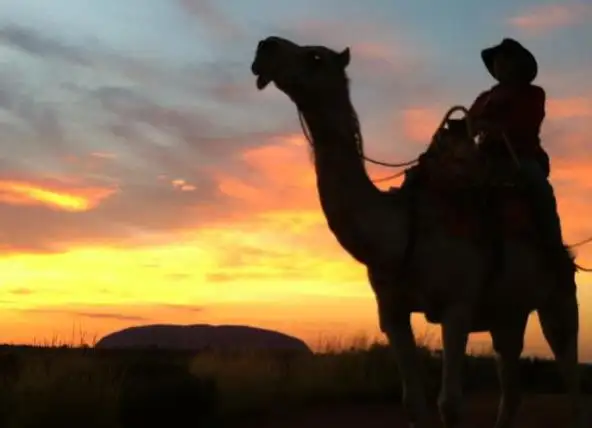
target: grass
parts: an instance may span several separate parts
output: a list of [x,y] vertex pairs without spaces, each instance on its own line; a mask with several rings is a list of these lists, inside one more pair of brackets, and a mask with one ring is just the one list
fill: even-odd
[[[0,426],[8,428],[33,428],[46,426],[101,428],[125,428],[158,426],[185,427],[216,427],[247,416],[317,405],[359,402],[399,402],[399,376],[390,351],[385,345],[359,337],[348,343],[344,341],[326,341],[314,355],[247,353],[201,353],[158,351],[118,351],[96,350],[84,343],[79,346],[55,346],[0,347]],[[549,393],[562,391],[553,362],[526,358],[523,362],[523,383],[526,390]],[[467,358],[465,370],[465,388],[468,392],[498,389],[494,363],[490,355],[481,354]],[[434,396],[439,388],[440,366],[439,354],[423,347],[421,353],[429,390]],[[587,369],[585,374],[588,391],[592,388],[592,373]]]

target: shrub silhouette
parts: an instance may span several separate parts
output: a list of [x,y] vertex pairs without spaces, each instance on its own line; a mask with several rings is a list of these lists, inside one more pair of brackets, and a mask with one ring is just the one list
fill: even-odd
[[123,428],[144,428],[169,426],[178,428],[189,427],[212,427],[216,419],[216,389],[214,380],[198,378],[190,373],[187,368],[178,363],[152,359],[136,361],[127,368],[124,375],[120,393],[120,419]]
[[[269,413],[298,412],[309,406],[348,406],[363,403],[395,405],[400,401],[399,373],[390,348],[382,344],[367,344],[362,348],[350,347],[309,355],[284,353],[186,352],[155,350],[107,350],[49,347],[0,347],[0,428],[32,428],[53,426],[80,428],[188,427],[242,426],[249,420],[255,420]],[[565,391],[555,363],[551,360],[527,358],[521,360],[522,386],[530,394],[556,394]],[[464,362],[464,388],[468,395],[475,393],[497,393],[499,389],[494,360],[491,355],[467,356]],[[439,390],[441,375],[441,353],[423,348],[420,353],[426,382],[433,399]],[[582,376],[585,392],[592,392],[592,365],[582,365]]]

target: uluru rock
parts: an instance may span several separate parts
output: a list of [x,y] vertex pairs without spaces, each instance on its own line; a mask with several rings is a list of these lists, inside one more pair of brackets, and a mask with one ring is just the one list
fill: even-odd
[[240,325],[223,325],[217,326],[205,324],[187,325],[180,325],[162,324],[130,327],[107,335],[102,338],[96,343],[95,347],[101,349],[153,349],[184,350],[259,351],[286,351],[308,353],[312,353],[309,347],[300,339],[276,331]]

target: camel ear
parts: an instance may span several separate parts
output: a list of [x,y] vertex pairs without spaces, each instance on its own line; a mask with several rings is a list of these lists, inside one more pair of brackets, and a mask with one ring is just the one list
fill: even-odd
[[343,50],[343,51],[339,53],[339,61],[342,67],[345,68],[349,65],[351,57],[350,52],[350,48],[348,47]]

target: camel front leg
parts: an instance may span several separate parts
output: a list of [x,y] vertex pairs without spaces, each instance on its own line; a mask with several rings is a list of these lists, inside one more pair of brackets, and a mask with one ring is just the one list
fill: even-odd
[[402,401],[413,427],[418,428],[427,428],[429,425],[429,410],[423,380],[421,362],[418,352],[410,321],[410,313],[405,316],[394,316],[384,323],[383,330],[387,336],[394,353],[402,383]]
[[441,389],[438,399],[438,404],[442,421],[446,428],[455,428],[460,426],[461,418],[462,392],[462,368],[465,356],[471,320],[471,312],[469,307],[464,305],[457,305],[447,310],[442,321],[442,334],[443,356],[442,379]]
[[371,285],[377,297],[378,311],[378,316],[381,330],[387,337],[394,354],[401,380],[403,405],[414,428],[429,428],[429,411],[422,373],[422,366],[411,324],[411,313],[402,307],[401,299],[395,295],[396,284],[392,284],[392,275],[376,270],[368,269],[368,277]]
[[496,358],[501,394],[495,428],[510,428],[514,426],[515,418],[521,402],[521,389],[519,368],[520,362],[520,357],[523,350],[524,342],[524,335],[528,317],[528,312],[520,312],[508,317],[501,322],[497,323],[492,327],[490,332],[492,339],[494,351],[496,352]]
[[591,426],[588,417],[585,404],[581,395],[581,391],[578,355],[579,313],[577,299],[575,293],[562,298],[554,299],[544,307],[537,310],[543,333],[554,355],[565,382],[570,403],[572,407],[573,428],[582,428]]

